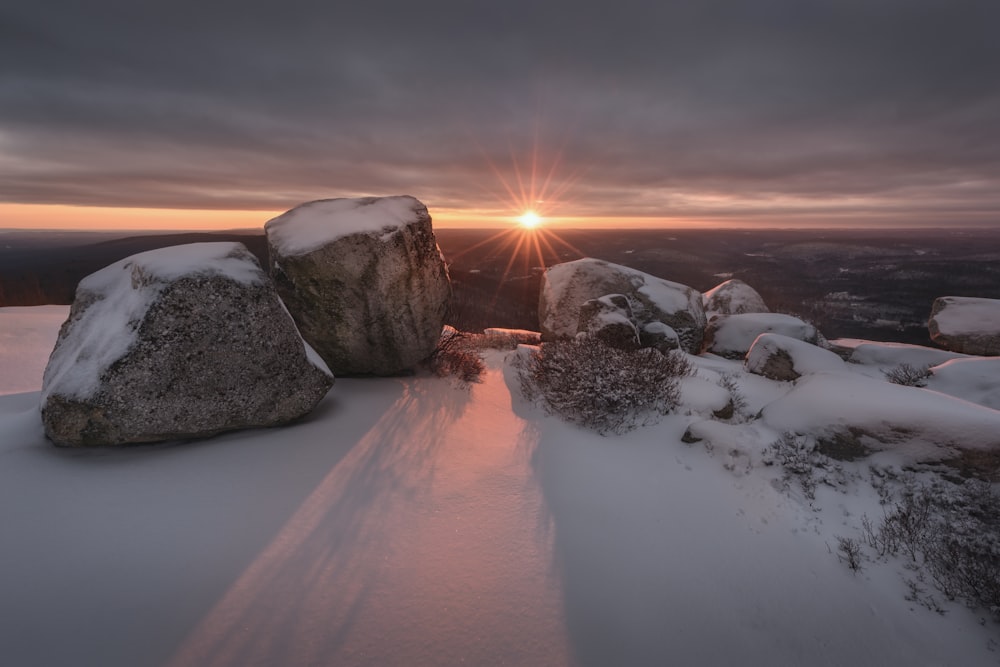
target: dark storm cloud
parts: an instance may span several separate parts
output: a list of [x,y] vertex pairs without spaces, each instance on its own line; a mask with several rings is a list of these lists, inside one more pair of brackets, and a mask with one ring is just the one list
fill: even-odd
[[789,211],[892,212],[905,215],[995,218],[1000,208],[1000,97],[995,70],[1000,50],[993,31],[1000,17],[997,2],[904,0],[813,2],[794,0],[743,2],[498,2],[238,3],[8,2],[0,12],[0,196],[4,201],[149,206],[282,208],[306,199],[349,193],[413,193],[434,206],[490,206],[503,191],[490,163],[512,180],[512,153],[524,168],[537,144],[544,173],[559,155],[558,180],[573,177],[570,212],[603,215],[761,215],[777,198],[790,201]]

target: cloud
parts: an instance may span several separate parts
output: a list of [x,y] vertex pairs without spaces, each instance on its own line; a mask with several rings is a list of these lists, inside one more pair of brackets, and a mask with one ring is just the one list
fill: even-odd
[[369,193],[411,193],[438,207],[483,209],[509,198],[495,171],[516,187],[515,160],[525,181],[535,153],[537,182],[556,164],[551,190],[571,184],[561,211],[564,215],[735,216],[785,211],[792,215],[941,215],[1000,220],[996,194],[1000,178],[1000,95],[994,72],[1000,49],[992,31],[1000,16],[996,2],[907,0],[803,2],[790,0],[751,2],[504,2],[233,3],[29,2],[16,0],[0,18],[0,199],[10,202],[205,208],[283,208],[311,198]]

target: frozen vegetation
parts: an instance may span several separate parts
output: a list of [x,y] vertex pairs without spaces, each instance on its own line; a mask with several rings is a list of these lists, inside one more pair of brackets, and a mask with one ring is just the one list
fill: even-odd
[[[82,451],[54,449],[45,439],[38,410],[42,370],[68,308],[0,308],[0,522],[5,536],[0,558],[0,644],[6,665],[594,665],[731,664],[804,665],[992,665],[1000,662],[996,611],[986,603],[997,579],[997,486],[962,477],[998,449],[996,361],[916,348],[834,340],[848,362],[835,364],[823,350],[777,339],[804,375],[793,384],[749,373],[742,361],[677,352],[676,390],[609,437],[567,422],[522,394],[522,369],[537,347],[485,351],[485,368],[477,383],[422,372],[410,377],[340,380],[308,419],[284,428],[224,434],[208,441]],[[884,373],[903,364],[928,371],[925,388],[895,384]],[[530,333],[495,330],[488,337],[510,348]],[[581,372],[579,392],[605,398]],[[878,448],[888,433],[907,446]],[[950,466],[913,463],[927,458],[953,460]]]

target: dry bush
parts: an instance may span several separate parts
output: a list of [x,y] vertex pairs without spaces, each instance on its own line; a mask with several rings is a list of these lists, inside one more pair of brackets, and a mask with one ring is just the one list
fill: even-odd
[[519,368],[522,391],[527,398],[540,400],[546,411],[602,434],[627,432],[654,416],[665,414],[677,405],[680,397],[679,379],[693,374],[693,368],[683,353],[671,352],[665,355],[651,348],[626,351],[608,346],[593,338],[588,337],[544,344],[523,361]]
[[443,335],[434,351],[425,363],[431,371],[439,377],[453,377],[466,384],[481,381],[481,377],[485,369],[485,364],[472,337],[462,332],[450,330]]
[[905,386],[916,387],[925,387],[931,374],[928,367],[917,368],[907,363],[903,363],[883,372],[887,380],[892,383]]

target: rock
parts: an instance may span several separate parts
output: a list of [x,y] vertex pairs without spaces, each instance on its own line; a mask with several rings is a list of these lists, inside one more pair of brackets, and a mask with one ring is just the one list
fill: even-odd
[[150,251],[129,257],[83,279],[44,373],[41,412],[47,437],[60,446],[96,446],[203,437],[229,430],[279,425],[299,418],[311,411],[333,384],[333,377],[318,356],[305,344],[271,284],[251,253],[240,243],[201,243]]
[[628,297],[637,327],[640,331],[650,322],[662,322],[676,331],[684,350],[694,353],[699,352],[705,325],[705,317],[700,294],[688,286],[666,280],[623,266],[592,258],[586,258],[549,267],[543,275],[539,304],[539,320],[543,340],[548,341],[574,336],[578,330],[580,308],[586,301],[610,294],[621,294]]
[[934,302],[928,325],[930,336],[933,342],[948,350],[965,354],[984,356],[1000,356],[1000,299],[946,296],[937,298]]
[[881,451],[891,452],[893,457],[881,459],[898,465],[919,462],[948,462],[975,455],[989,460],[1000,454],[1000,412],[926,389],[898,385],[853,373],[820,373],[802,377],[787,394],[765,406],[762,411],[763,424],[778,433],[786,432],[803,436],[815,443],[822,454],[841,459],[859,458]]
[[793,316],[774,313],[747,313],[734,315],[717,315],[712,317],[706,329],[703,347],[704,351],[710,352],[729,359],[742,359],[758,336],[765,333],[776,333],[815,344],[821,339],[815,327]]
[[638,349],[640,343],[639,334],[634,323],[632,310],[628,298],[621,294],[610,294],[584,302],[580,307],[577,333],[595,337],[609,346],[621,349]]
[[924,368],[940,364],[952,359],[967,358],[966,355],[930,347],[892,342],[871,341],[860,339],[836,339],[828,343],[831,350],[850,363],[877,367],[884,371],[903,364],[918,368]]
[[664,354],[672,350],[676,350],[680,348],[680,341],[676,332],[669,326],[659,321],[655,321],[643,325],[639,333],[641,347],[650,347],[658,350]]
[[452,289],[447,270],[433,233],[430,216],[425,206],[410,196],[322,200],[303,204],[269,221],[265,226],[271,260],[271,272],[278,291],[305,337],[337,375],[393,375],[410,369],[433,352],[440,336]]
[[756,290],[743,281],[736,279],[730,279],[703,294],[704,308],[707,316],[719,314],[726,315],[749,313],[766,313],[770,312],[763,299]]
[[758,336],[746,354],[745,367],[749,372],[779,381],[793,381],[804,375],[822,372],[842,372],[846,370],[844,361],[835,353],[804,341],[777,334],[768,333]]

